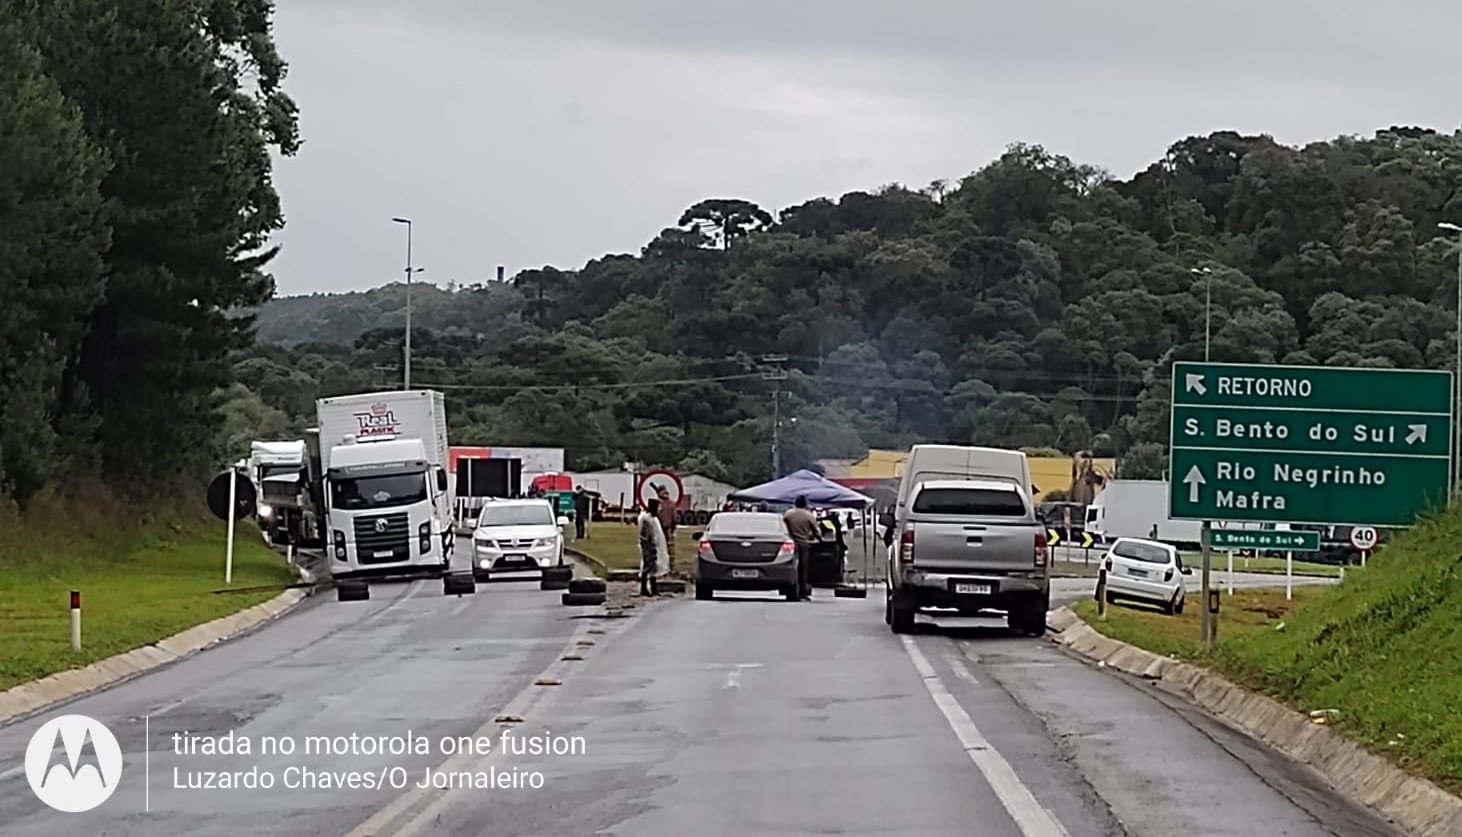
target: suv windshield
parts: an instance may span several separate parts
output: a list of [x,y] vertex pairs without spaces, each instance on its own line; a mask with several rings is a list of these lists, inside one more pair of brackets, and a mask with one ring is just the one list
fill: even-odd
[[913,513],[934,515],[1023,517],[1027,514],[1023,498],[1014,490],[979,488],[926,488],[918,492],[912,507]]
[[546,504],[495,506],[489,505],[482,510],[478,523],[478,527],[524,526],[529,525],[556,525],[556,519],[550,507]]
[[359,510],[384,508],[414,504],[427,499],[427,485],[425,475],[420,473],[332,479],[332,508],[344,510]]
[[1151,544],[1123,541],[1113,546],[1111,553],[1117,556],[1147,563],[1160,564],[1168,564],[1171,560],[1171,552],[1166,548]]
[[705,532],[709,536],[784,537],[786,533],[781,517],[773,514],[751,513],[723,513],[712,517]]

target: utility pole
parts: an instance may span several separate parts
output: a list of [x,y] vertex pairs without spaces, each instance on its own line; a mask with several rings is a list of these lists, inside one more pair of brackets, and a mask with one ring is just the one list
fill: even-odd
[[780,427],[781,423],[780,412],[780,396],[782,389],[782,382],[788,378],[784,365],[788,359],[786,355],[764,355],[761,359],[764,364],[772,365],[776,368],[763,372],[762,379],[774,382],[774,415],[772,431],[771,448],[773,479],[781,478],[781,468]]
[[1462,226],[1444,221],[1438,225],[1441,229],[1459,234],[1458,247],[1456,324],[1454,335],[1455,358],[1453,385],[1454,392],[1453,419],[1454,452],[1452,471],[1452,486],[1454,495],[1462,478]]

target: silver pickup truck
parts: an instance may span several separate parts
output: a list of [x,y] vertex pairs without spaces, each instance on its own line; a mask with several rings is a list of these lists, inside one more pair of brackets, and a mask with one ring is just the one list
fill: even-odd
[[993,479],[927,481],[917,486],[890,534],[888,558],[886,620],[896,634],[912,632],[917,612],[926,608],[956,609],[964,616],[990,609],[1006,611],[1009,628],[1033,636],[1043,635],[1050,598],[1048,555],[1045,531],[1026,492],[1013,482]]

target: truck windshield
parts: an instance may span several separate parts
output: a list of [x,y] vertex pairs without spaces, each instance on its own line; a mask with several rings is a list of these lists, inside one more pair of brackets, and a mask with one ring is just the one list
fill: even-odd
[[966,516],[1024,517],[1026,513],[1025,503],[1018,493],[1010,490],[979,488],[941,488],[924,488],[916,496],[912,509],[915,514]]
[[503,506],[496,507],[488,506],[481,513],[478,525],[482,527],[538,525],[556,525],[556,518],[548,505],[544,504]]
[[344,510],[374,509],[414,504],[428,499],[427,485],[424,473],[332,479],[332,508]]

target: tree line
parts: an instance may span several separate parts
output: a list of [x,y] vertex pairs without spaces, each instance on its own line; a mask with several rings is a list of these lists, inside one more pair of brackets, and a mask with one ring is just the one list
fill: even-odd
[[[1166,466],[1170,366],[1180,360],[1384,367],[1448,368],[1454,352],[1457,243],[1436,225],[1462,221],[1462,134],[1394,126],[1373,134],[1289,147],[1264,136],[1225,131],[1182,139],[1146,169],[1126,180],[1032,145],[1018,144],[964,179],[913,189],[898,184],[814,200],[773,213],[744,199],[711,199],[695,204],[637,254],[607,255],[575,271],[548,267],[523,271],[509,281],[413,290],[413,383],[446,391],[453,438],[457,443],[564,446],[572,469],[617,467],[624,461],[679,467],[743,484],[768,477],[775,420],[783,470],[927,440],[1091,452],[1121,458],[1126,477],[1162,477]],[[311,422],[314,397],[399,385],[405,288],[397,283],[365,292],[277,299],[259,308],[259,344],[237,353],[228,435],[236,449],[252,438],[293,435]]]
[[23,507],[47,489],[63,489],[84,477],[103,477],[133,495],[195,477],[219,461],[224,398],[234,379],[234,354],[253,343],[253,316],[238,314],[272,297],[269,237],[284,224],[279,199],[271,183],[271,150],[290,156],[300,147],[295,105],[281,87],[286,68],[271,39],[272,1],[258,0],[7,0],[0,18],[0,397],[0,492]]

